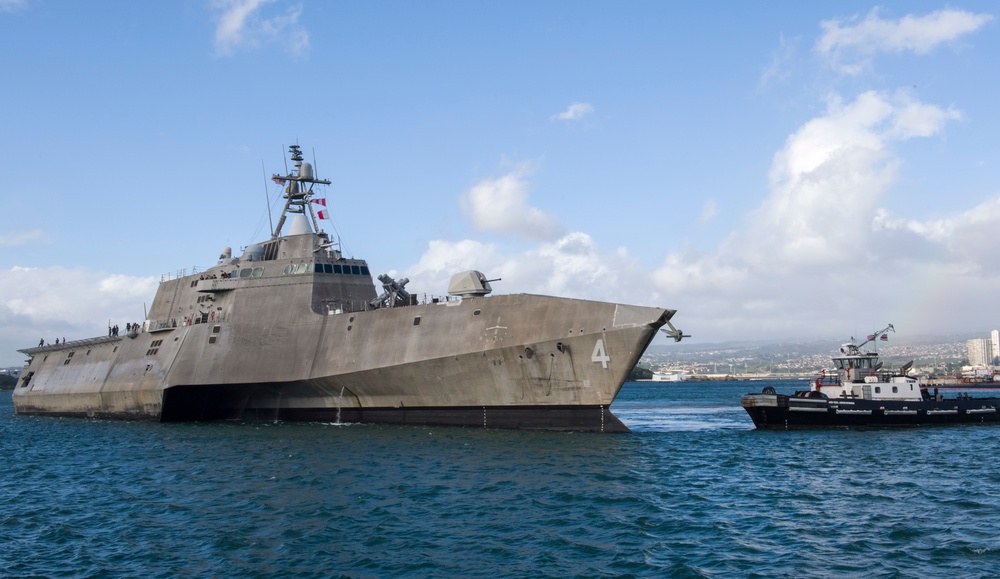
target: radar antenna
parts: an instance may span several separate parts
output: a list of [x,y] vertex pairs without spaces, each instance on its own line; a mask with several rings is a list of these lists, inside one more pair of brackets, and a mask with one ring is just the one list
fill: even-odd
[[311,205],[311,198],[313,194],[313,187],[317,184],[329,185],[331,181],[314,178],[313,166],[303,162],[303,158],[299,145],[289,145],[290,157],[294,164],[294,172],[283,175],[272,174],[272,180],[279,184],[286,185],[284,197],[286,202],[277,225],[272,235],[272,239],[279,237],[288,213],[305,215],[307,206],[312,220],[315,231],[319,231],[316,215]]

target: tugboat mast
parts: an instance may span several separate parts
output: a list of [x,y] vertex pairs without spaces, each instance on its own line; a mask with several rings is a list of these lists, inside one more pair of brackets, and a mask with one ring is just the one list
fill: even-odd
[[[273,174],[271,179],[278,183],[283,184],[287,183],[284,196],[286,202],[276,228],[272,235],[272,239],[278,238],[288,214],[305,214],[307,207],[316,233],[320,231],[316,215],[310,202],[315,184],[331,185],[329,180],[316,179],[313,174],[313,167],[308,163],[304,163],[299,145],[292,145],[288,148],[295,167],[294,173],[284,176]],[[303,185],[308,183],[308,189]]]

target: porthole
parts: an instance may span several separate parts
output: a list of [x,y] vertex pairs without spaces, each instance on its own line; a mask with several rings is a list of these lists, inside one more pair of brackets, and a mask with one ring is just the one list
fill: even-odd
[[417,326],[420,324],[421,318],[420,316],[416,316],[413,321],[413,325],[416,326]]
[[473,313],[474,316],[478,316],[481,315],[481,310],[479,309],[475,309]]

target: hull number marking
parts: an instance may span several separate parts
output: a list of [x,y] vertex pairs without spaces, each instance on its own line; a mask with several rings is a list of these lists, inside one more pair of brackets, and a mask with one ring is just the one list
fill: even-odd
[[595,345],[591,358],[593,362],[602,364],[602,368],[608,368],[608,365],[612,359],[606,353],[603,339],[598,339]]

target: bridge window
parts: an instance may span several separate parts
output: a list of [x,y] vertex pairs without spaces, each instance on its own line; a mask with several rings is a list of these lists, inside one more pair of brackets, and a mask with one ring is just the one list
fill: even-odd
[[283,272],[284,275],[290,275],[294,273],[295,269],[295,265],[293,264],[289,264],[284,267]]
[[260,277],[262,276],[264,271],[263,267],[257,267],[253,269],[252,273],[252,277]]
[[315,263],[314,266],[314,273],[323,273],[323,264],[319,263]]
[[244,268],[240,270],[239,276],[241,279],[245,279],[250,277],[252,273],[253,270],[250,268]]
[[364,275],[371,275],[367,266],[361,266],[361,274]]
[[360,267],[356,265],[352,265],[351,268],[351,274],[356,275],[360,275]]
[[333,267],[333,273],[337,274],[341,274],[343,273],[342,268],[342,266],[338,264],[334,264]]
[[327,274],[333,273],[332,272],[332,265],[328,263],[324,264],[323,265],[323,272]]

